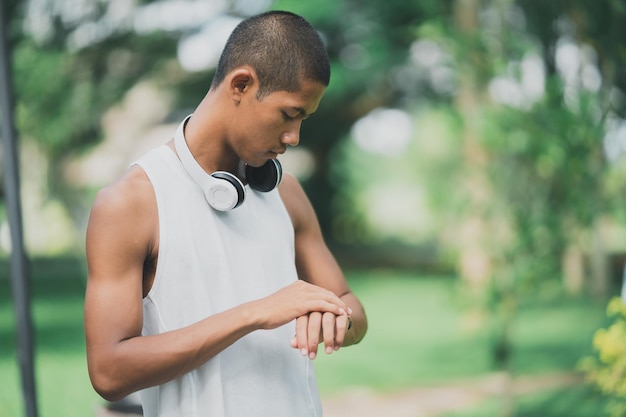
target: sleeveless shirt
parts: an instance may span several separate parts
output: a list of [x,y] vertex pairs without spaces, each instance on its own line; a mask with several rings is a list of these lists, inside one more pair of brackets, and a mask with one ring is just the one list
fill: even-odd
[[[277,190],[266,193],[256,192],[246,185],[246,199],[240,207],[227,212],[219,212],[209,206],[200,188],[188,174],[175,154],[169,147],[164,145],[151,151],[135,163],[144,170],[152,184],[156,198],[159,222],[159,244],[157,268],[153,286],[143,301],[143,335],[152,335],[184,327],[240,304],[267,296],[297,280],[293,225]],[[295,323],[291,322],[274,330],[258,330],[243,337],[198,368],[170,382],[143,390],[141,394],[145,417],[318,417],[323,415],[312,362],[289,345],[295,333]]]

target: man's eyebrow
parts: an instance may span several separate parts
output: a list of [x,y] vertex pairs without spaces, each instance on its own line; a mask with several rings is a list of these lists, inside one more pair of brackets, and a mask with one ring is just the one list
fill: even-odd
[[309,118],[314,112],[307,114],[306,110],[304,108],[298,107],[294,107],[293,109],[297,111],[299,115],[302,115],[302,118],[305,119]]

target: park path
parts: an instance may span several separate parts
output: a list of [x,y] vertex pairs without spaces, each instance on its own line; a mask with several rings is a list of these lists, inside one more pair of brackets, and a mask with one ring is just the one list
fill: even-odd
[[582,383],[584,379],[580,375],[572,373],[565,373],[518,377],[509,381],[505,375],[496,373],[471,379],[413,388],[392,393],[381,394],[367,389],[355,389],[344,392],[336,397],[325,398],[323,402],[324,410],[324,417],[345,417],[349,416],[370,417],[392,416],[397,417],[432,417],[459,410],[466,409],[477,404],[484,399],[501,397],[504,389],[508,386],[515,395],[520,395],[547,390],[567,387]]
[[[395,417],[435,417],[442,414],[469,408],[487,399],[501,397],[507,386],[516,396],[553,389],[564,388],[582,383],[584,377],[575,373],[560,373],[518,377],[512,380],[507,379],[506,374],[494,373],[474,378],[447,382],[435,385],[421,386],[391,393],[380,393],[367,389],[351,389],[334,396],[327,396],[323,398],[324,417],[347,417],[351,416],[368,417],[390,416]],[[137,414],[117,413],[104,409],[99,409],[96,417],[141,417]]]

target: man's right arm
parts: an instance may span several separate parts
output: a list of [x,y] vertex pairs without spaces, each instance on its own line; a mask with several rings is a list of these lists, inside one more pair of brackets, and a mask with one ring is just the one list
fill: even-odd
[[86,249],[89,277],[86,291],[84,317],[89,374],[94,388],[105,399],[116,400],[140,389],[161,384],[176,378],[198,367],[243,336],[255,330],[275,328],[311,311],[328,311],[339,315],[348,306],[330,291],[299,281],[265,298],[244,304],[206,318],[187,327],[157,335],[142,336],[143,267],[145,260],[154,255],[158,240],[158,216],[153,189],[144,172],[139,167],[133,167],[121,181],[101,191],[94,202],[87,230]]

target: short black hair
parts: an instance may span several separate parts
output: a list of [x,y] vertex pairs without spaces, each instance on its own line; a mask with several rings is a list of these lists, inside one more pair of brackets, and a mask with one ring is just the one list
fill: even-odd
[[250,65],[255,71],[259,81],[259,90],[257,96],[259,100],[275,91],[297,91],[300,87],[300,80],[307,79],[328,86],[330,79],[330,65],[327,52],[319,33],[302,17],[287,11],[270,11],[243,20],[232,32],[221,55],[211,87],[216,87],[223,81],[227,74],[235,68],[244,65]]

